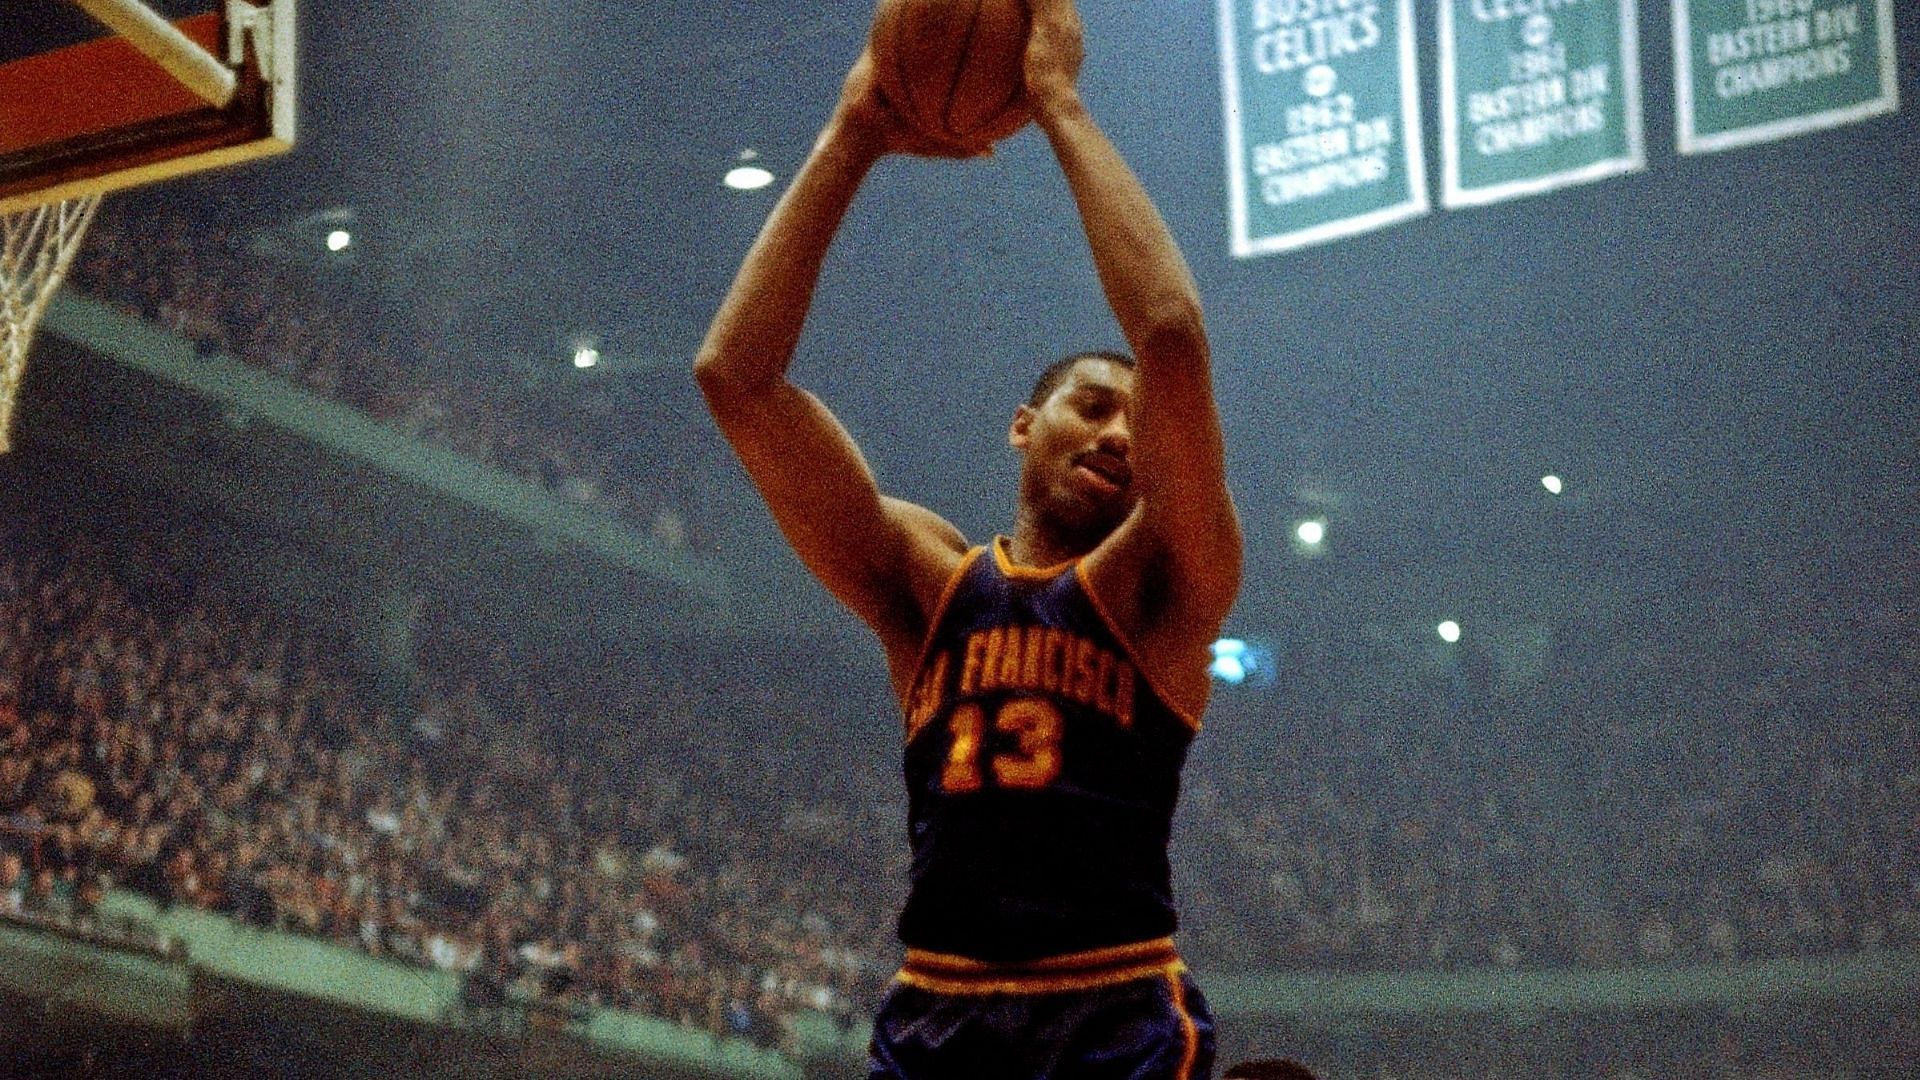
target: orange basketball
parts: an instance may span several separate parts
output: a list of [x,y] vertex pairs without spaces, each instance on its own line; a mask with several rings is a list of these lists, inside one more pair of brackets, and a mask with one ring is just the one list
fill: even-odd
[[1023,60],[1030,18],[1024,0],[880,0],[871,30],[870,45],[879,92],[905,122],[928,136],[963,147],[982,148],[1013,133],[1029,119],[1024,104]]

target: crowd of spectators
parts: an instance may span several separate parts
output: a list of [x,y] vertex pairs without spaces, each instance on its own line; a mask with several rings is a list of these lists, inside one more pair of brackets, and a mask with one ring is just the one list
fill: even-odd
[[[1762,616],[1687,621],[1653,613],[1584,642],[1561,641],[1551,674],[1521,691],[1463,707],[1455,695],[1414,685],[1405,700],[1361,718],[1288,719],[1282,743],[1189,771],[1179,869],[1193,947],[1226,968],[1378,969],[1706,964],[1920,947],[1920,634],[1902,606],[1871,598],[1822,604],[1853,616],[1801,624]],[[1299,692],[1219,699],[1210,720],[1220,740],[1245,731],[1276,733],[1275,715],[1313,707]],[[1328,707],[1335,714],[1369,693],[1352,670]],[[1920,586],[1920,566],[1890,561],[1881,568],[1909,589]]]
[[[519,998],[637,1010],[709,1031],[775,1043],[804,1010],[850,1018],[869,1009],[898,960],[890,929],[907,869],[897,780],[884,768],[796,768],[796,745],[831,746],[800,687],[714,688],[663,676],[648,688],[566,694],[492,655],[437,665],[405,714],[374,703],[326,634],[212,586],[168,587],[164,560],[142,540],[107,542],[22,521],[0,540],[0,910],[88,914],[108,883],[465,978],[475,1001]],[[1650,622],[1567,659],[1582,670],[1463,712],[1455,696],[1410,694],[1369,740],[1354,738],[1351,715],[1320,724],[1280,697],[1223,694],[1189,774],[1175,849],[1185,952],[1203,970],[1381,971],[1690,965],[1920,948],[1920,755],[1913,754],[1920,640],[1896,606],[1823,631],[1736,620],[1717,630]],[[1699,656],[1656,714],[1567,720],[1594,681],[1658,678],[1685,638]],[[1488,750],[1484,732],[1533,730]]]
[[688,512],[699,492],[674,483],[683,446],[673,439],[638,440],[605,436],[621,429],[607,402],[586,389],[563,408],[526,393],[523,385],[503,372],[502,358],[462,357],[443,335],[397,330],[370,312],[376,302],[354,290],[348,276],[261,252],[242,230],[214,215],[194,216],[109,203],[100,212],[73,263],[67,287],[117,306],[187,339],[202,352],[230,356],[418,438],[539,486],[558,499],[613,515],[667,547],[706,546],[698,514]]
[[[1410,713],[1391,726],[1384,746],[1351,730],[1288,730],[1285,745],[1221,771],[1193,771],[1188,786],[1183,887],[1190,931],[1219,965],[1241,969],[1381,969],[1714,963],[1920,947],[1920,767],[1913,710],[1920,645],[1897,611],[1885,611],[1881,625],[1843,628],[1881,646],[1868,666],[1847,658],[1847,639],[1778,638],[1778,627],[1757,620],[1738,632],[1692,625],[1687,634],[1714,634],[1715,674],[1698,671],[1670,630],[1642,625],[1640,642],[1609,657],[1579,657],[1623,685],[1639,678],[1702,683],[1634,723],[1583,724],[1555,708],[1555,685],[1493,709],[1525,709],[1527,725],[1477,716],[1461,731],[1448,704]],[[1214,726],[1273,723],[1223,702]],[[1634,671],[1624,653],[1667,656],[1667,671]],[[1488,756],[1489,730],[1516,731]]]
[[824,835],[841,836],[841,808],[793,805],[749,818],[718,791],[697,788],[642,740],[618,758],[559,758],[533,716],[501,717],[468,684],[431,692],[408,723],[367,704],[321,642],[211,593],[180,601],[148,597],[110,568],[142,560],[141,551],[76,540],[62,550],[8,551],[0,564],[0,842],[28,876],[19,907],[87,905],[90,884],[111,881],[162,900],[226,913],[250,924],[308,935],[469,979],[474,1001],[514,998],[639,1010],[723,1034],[777,1042],[786,1019],[802,1008],[846,1017],[887,973],[872,948],[886,938],[885,919],[834,887],[840,867],[803,858]]

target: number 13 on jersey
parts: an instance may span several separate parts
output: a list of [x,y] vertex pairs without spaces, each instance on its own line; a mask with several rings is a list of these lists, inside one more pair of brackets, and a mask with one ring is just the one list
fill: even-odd
[[[992,730],[1013,735],[1014,747],[991,755],[985,762],[1000,787],[1023,789],[1045,788],[1060,775],[1063,720],[1057,708],[1047,699],[1024,697],[1007,700],[993,713]],[[983,783],[982,741],[987,729],[986,709],[978,702],[968,702],[955,707],[948,719],[952,742],[942,774],[942,789],[948,794],[978,791]]]

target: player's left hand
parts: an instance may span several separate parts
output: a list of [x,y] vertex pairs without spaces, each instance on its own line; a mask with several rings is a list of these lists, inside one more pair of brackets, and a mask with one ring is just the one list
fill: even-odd
[[1084,59],[1083,24],[1072,0],[1027,0],[1031,19],[1024,65],[1027,104],[1036,116],[1043,115],[1050,105],[1075,98],[1078,73]]
[[942,158],[965,158],[981,156],[988,150],[953,145],[925,135],[902,120],[881,92],[874,76],[871,50],[862,52],[845,79],[838,108],[838,118],[860,135],[877,141],[880,152]]

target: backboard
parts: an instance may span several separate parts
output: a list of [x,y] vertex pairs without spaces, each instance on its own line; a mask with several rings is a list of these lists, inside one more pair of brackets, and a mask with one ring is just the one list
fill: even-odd
[[[10,449],[11,420],[35,326],[69,267],[103,193],[283,152],[294,143],[294,0],[211,0],[223,6],[172,17],[139,0],[70,0],[94,22],[75,21],[64,0],[11,0],[0,31],[0,259],[0,454]],[[209,0],[184,0],[204,8]]]
[[[122,188],[284,152],[293,146],[295,109],[294,0],[273,0],[264,6],[228,0],[223,5],[168,23],[231,75],[231,99],[223,106],[213,105],[126,35],[101,27],[97,37],[8,60],[0,68],[0,213]],[[148,9],[132,0],[72,0],[103,20],[102,10]],[[68,0],[9,0],[10,12],[30,17],[35,6],[65,4]]]

